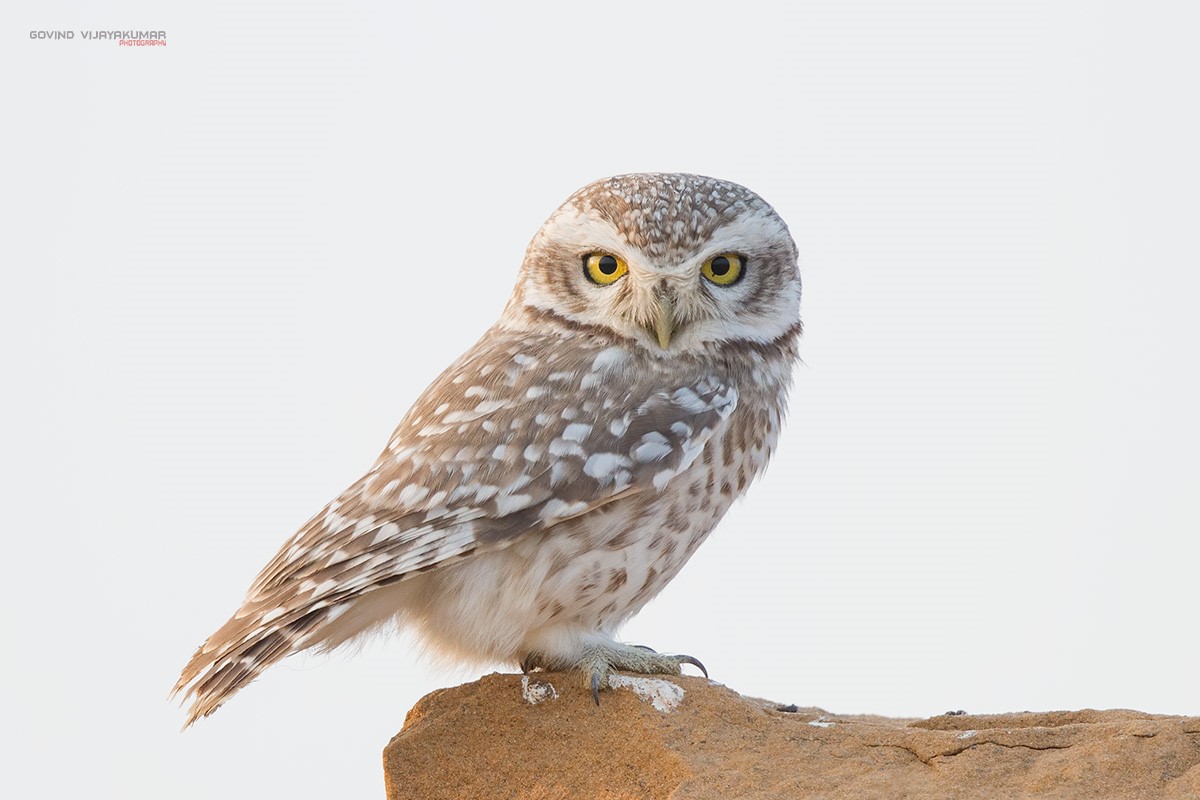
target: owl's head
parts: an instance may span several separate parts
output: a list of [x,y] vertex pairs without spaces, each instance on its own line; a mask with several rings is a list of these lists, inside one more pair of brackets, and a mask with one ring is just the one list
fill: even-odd
[[531,242],[507,313],[531,312],[538,317],[554,317],[574,324],[607,330],[654,352],[699,352],[712,345],[739,341],[772,342],[798,327],[801,288],[796,247],[783,221],[765,201],[739,184],[691,174],[646,173],[617,176],[592,183],[575,193],[551,216]]

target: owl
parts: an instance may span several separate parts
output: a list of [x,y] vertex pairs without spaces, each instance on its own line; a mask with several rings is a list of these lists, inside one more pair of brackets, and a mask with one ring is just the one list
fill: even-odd
[[529,245],[513,292],[497,322],[426,389],[406,415],[371,469],[294,534],[254,580],[240,609],[196,651],[173,689],[190,703],[186,726],[211,713],[276,661],[306,649],[329,650],[387,624],[411,628],[436,652],[453,659],[580,672],[597,699],[614,671],[672,675],[698,660],[619,642],[613,634],[671,580],[767,463],[779,436],[797,353],[801,288],[795,245],[782,218],[754,192],[731,182],[689,174],[629,174],[597,181],[576,192],[551,215]]

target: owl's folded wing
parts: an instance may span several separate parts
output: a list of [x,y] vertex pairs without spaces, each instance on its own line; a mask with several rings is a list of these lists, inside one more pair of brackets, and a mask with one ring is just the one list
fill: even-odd
[[544,529],[633,492],[660,490],[699,456],[708,440],[737,406],[737,390],[708,377],[688,386],[636,396],[619,390],[598,390],[595,401],[604,413],[603,418],[538,414],[515,432],[510,425],[481,426],[489,414],[469,421],[478,433],[469,438],[453,429],[434,433],[432,439],[449,438],[470,443],[453,448],[419,447],[389,447],[373,471],[340,496],[302,528],[261,573],[248,598],[271,596],[283,585],[334,602],[489,549],[500,548],[525,532]]

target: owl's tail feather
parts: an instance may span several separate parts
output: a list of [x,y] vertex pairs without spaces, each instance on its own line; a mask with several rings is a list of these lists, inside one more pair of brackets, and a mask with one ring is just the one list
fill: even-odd
[[183,692],[183,702],[191,701],[184,730],[200,718],[212,714],[226,701],[272,665],[286,656],[315,644],[312,634],[320,628],[336,609],[329,606],[308,611],[295,618],[272,620],[266,609],[244,607],[196,650],[171,692],[172,698]]

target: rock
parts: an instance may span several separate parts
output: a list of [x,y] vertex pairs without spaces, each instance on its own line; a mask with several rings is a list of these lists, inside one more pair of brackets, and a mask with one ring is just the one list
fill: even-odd
[[685,799],[766,798],[932,798],[1119,798],[1123,800],[1200,798],[1200,718],[1154,715],[1129,710],[1018,713],[998,715],[949,714],[923,720],[840,715],[748,698],[700,677],[625,678],[621,687],[604,692],[597,708],[579,674],[536,673],[530,676],[493,674],[469,684],[432,693],[419,701],[383,754],[388,799],[503,798],[527,800],[657,798]]

